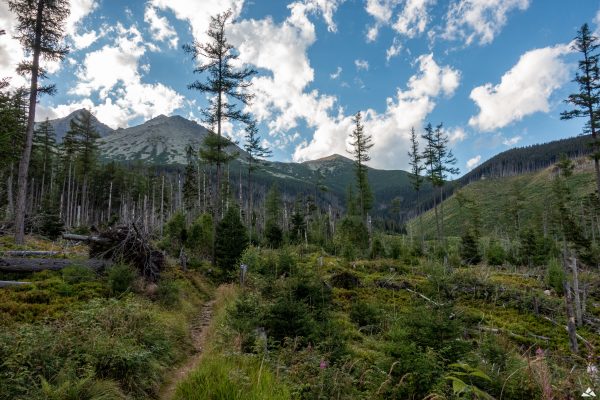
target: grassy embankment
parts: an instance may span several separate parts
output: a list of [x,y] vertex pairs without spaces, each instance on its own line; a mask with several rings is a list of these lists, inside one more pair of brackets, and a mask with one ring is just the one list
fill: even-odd
[[[149,285],[137,278],[135,272],[125,266],[117,266],[98,274],[76,264],[86,253],[85,245],[74,249],[68,249],[74,265],[57,272],[43,272],[31,274],[3,274],[0,279],[32,281],[31,285],[1,289],[0,314],[0,399],[144,399],[154,397],[170,368],[185,358],[190,352],[189,324],[211,291],[211,287],[196,273],[183,273],[173,264],[165,271],[158,285]],[[60,249],[60,245],[33,238],[27,241],[31,249]],[[15,249],[10,238],[1,237],[0,250]]]

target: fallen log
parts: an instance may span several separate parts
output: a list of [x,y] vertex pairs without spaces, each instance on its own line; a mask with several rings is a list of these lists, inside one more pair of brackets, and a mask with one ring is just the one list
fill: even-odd
[[11,281],[0,281],[0,288],[2,288],[14,286],[18,286],[29,285],[33,283],[29,282]]
[[63,239],[77,241],[98,243],[107,242],[108,240],[104,238],[96,236],[91,236],[75,234],[67,233],[63,233],[62,235]]
[[[498,334],[503,333],[504,333],[514,338],[523,339],[525,338],[521,335],[505,329],[499,328],[494,328],[483,326],[479,326],[478,329],[489,332]],[[551,340],[551,338],[539,335],[534,334],[530,332],[527,332],[527,335],[537,339],[542,340],[547,342]]]
[[37,272],[47,270],[57,271],[72,265],[82,265],[95,270],[101,269],[111,264],[111,262],[107,260],[92,259],[84,260],[58,259],[46,258],[0,258],[0,272],[7,272],[11,273],[18,272]]
[[54,256],[60,254],[59,252],[55,251],[5,251],[3,252],[4,256],[15,257],[26,257],[31,256],[35,257],[46,256]]

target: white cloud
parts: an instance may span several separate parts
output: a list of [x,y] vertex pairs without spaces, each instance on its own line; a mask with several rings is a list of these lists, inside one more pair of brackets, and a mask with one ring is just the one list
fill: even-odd
[[466,162],[466,166],[469,171],[471,170],[479,164],[481,160],[481,155],[478,155],[470,159]]
[[401,35],[412,38],[423,33],[429,21],[428,8],[435,3],[435,0],[406,0],[404,7],[401,12],[398,13],[396,21],[393,25],[393,29]]
[[596,26],[594,33],[595,36],[600,36],[600,9],[599,9],[596,14],[593,20],[593,22]]
[[330,74],[330,78],[333,80],[335,80],[339,78],[343,70],[342,67],[338,66],[335,73]]
[[392,45],[387,49],[386,54],[386,61],[390,62],[390,59],[399,55],[402,48],[402,46],[397,38],[394,38]]
[[[16,34],[17,21],[15,16],[9,9],[7,1],[0,1],[0,27],[6,31],[6,34],[0,37],[0,78],[5,77],[11,77],[11,87],[18,87],[27,85],[27,80],[16,73],[16,68],[19,63],[25,59],[25,54],[19,42],[12,37]],[[81,49],[87,47],[93,43],[98,37],[95,31],[86,32],[82,34],[78,34],[78,30],[81,20],[92,12],[97,6],[96,0],[70,0],[70,14],[65,23],[65,30],[72,43],[75,50]],[[60,68],[61,64],[58,62],[49,62],[43,61],[42,64],[48,73],[56,73]]]
[[503,140],[503,144],[510,147],[515,145],[522,140],[522,136],[521,136],[518,135],[511,138],[506,138]]
[[[372,158],[371,166],[382,168],[407,168],[406,150],[409,140],[411,127],[419,128],[427,116],[435,108],[435,98],[441,95],[452,96],[457,88],[460,80],[460,73],[447,66],[439,66],[435,61],[432,54],[420,56],[417,61],[419,71],[409,79],[406,90],[398,89],[395,98],[388,98],[385,112],[380,114],[371,109],[364,111],[365,131],[373,136],[374,147],[371,152]],[[339,110],[338,115],[327,119],[322,124],[318,125],[311,141],[306,141],[297,147],[293,157],[295,161],[303,161],[325,156],[335,153],[344,154],[347,148],[348,136],[352,128],[352,117],[344,114],[343,110]]]
[[506,23],[507,19],[507,14],[514,9],[525,10],[529,7],[530,0],[456,0],[449,8],[446,17],[447,24],[443,33],[442,37],[449,40],[464,40],[466,45],[469,45],[478,39],[480,45],[490,44]]
[[99,37],[96,31],[92,30],[81,33],[78,32],[81,27],[81,21],[98,7],[98,2],[95,0],[70,0],[70,13],[66,23],[66,32],[71,38],[75,49],[80,50],[88,47],[96,41]]
[[310,13],[320,13],[323,17],[328,27],[328,31],[333,32],[337,32],[337,26],[333,20],[333,16],[340,4],[346,0],[303,0],[292,3],[288,6],[292,11],[292,19],[294,18],[294,14],[299,14],[305,17]]
[[[107,45],[96,51],[88,53],[85,57],[82,68],[77,74],[79,80],[77,85],[69,93],[83,96],[89,96],[92,91],[100,91],[100,98],[105,98],[110,90],[120,81],[125,83],[139,80],[139,76],[137,71],[139,58],[144,54],[146,50],[143,38],[140,32],[135,26],[125,29],[121,24],[117,24],[116,29],[118,36],[114,46]],[[110,68],[105,67],[110,64]]]
[[452,129],[448,129],[444,128],[448,136],[450,145],[454,146],[458,143],[463,141],[466,139],[467,135],[463,128],[459,127],[457,127]]
[[471,92],[470,97],[480,109],[479,114],[469,119],[469,125],[484,131],[493,131],[536,112],[549,112],[549,98],[554,91],[559,88],[569,80],[569,67],[561,57],[571,51],[568,45],[559,45],[529,51],[522,55],[517,64],[502,76],[500,83],[494,86],[490,83],[474,88]]
[[22,86],[26,84],[26,80],[21,76],[16,74],[16,67],[24,58],[24,53],[19,42],[12,37],[16,32],[16,19],[9,10],[8,1],[0,1],[0,27],[6,31],[5,35],[0,36],[0,79],[6,77],[11,77],[11,86],[16,87]]
[[194,38],[200,42],[205,42],[207,39],[206,32],[209,27],[211,17],[228,10],[231,9],[235,20],[240,14],[245,0],[206,0],[200,1],[178,0],[150,0],[150,5],[163,10],[169,9],[174,12],[175,16],[181,20],[187,20],[190,24]]
[[[139,117],[148,119],[160,114],[169,114],[183,105],[183,97],[172,89],[160,83],[151,84],[143,83],[140,71],[144,71],[146,65],[140,65],[140,58],[145,54],[147,47],[139,30],[134,26],[127,28],[118,23],[114,30],[116,36],[114,43],[105,45],[101,49],[87,54],[80,69],[77,73],[78,83],[69,93],[84,98],[70,103],[57,106],[52,111],[59,116],[63,116],[76,109],[85,107],[93,110],[101,121],[114,128],[127,126],[132,119]],[[89,99],[90,95],[97,93],[100,100],[96,105]],[[112,68],[105,68],[108,64]]]
[[375,18],[376,22],[381,23],[389,23],[393,15],[393,11],[396,5],[400,3],[400,0],[367,0],[365,8],[368,14],[369,14]]
[[435,0],[367,0],[365,7],[366,12],[374,18],[375,22],[367,31],[367,41],[371,42],[377,39],[380,28],[384,26],[391,26],[393,30],[402,36],[413,38],[423,33],[426,28],[430,18],[428,12],[429,7],[435,4]]
[[88,47],[98,40],[100,36],[96,31],[92,31],[77,35],[71,36],[75,47],[77,50],[84,49]]
[[149,24],[153,39],[162,42],[167,42],[171,48],[176,48],[178,43],[178,37],[176,32],[165,17],[158,16],[155,8],[151,6],[147,6],[144,15],[144,21]]
[[319,95],[316,90],[305,94],[304,89],[314,78],[314,73],[307,56],[307,49],[316,39],[314,27],[310,21],[293,14],[279,25],[269,18],[261,20],[244,20],[232,26],[230,30],[230,40],[240,52],[240,62],[251,64],[270,73],[253,77],[253,90],[256,95],[251,109],[260,121],[270,119],[269,128],[274,132],[280,132],[295,128],[297,119],[303,118],[313,124],[319,113],[331,106],[335,99]]
[[369,62],[365,60],[357,59],[354,62],[356,67],[358,71],[363,70],[368,71],[369,69]]

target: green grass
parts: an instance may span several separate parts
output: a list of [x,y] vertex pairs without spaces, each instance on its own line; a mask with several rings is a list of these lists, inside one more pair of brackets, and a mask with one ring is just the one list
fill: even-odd
[[199,367],[183,382],[177,388],[175,399],[182,400],[208,400],[212,399],[227,400],[279,400],[290,399],[290,393],[286,386],[282,384],[266,366],[261,364],[260,360],[246,356],[234,355],[211,354],[204,357]]
[[190,352],[189,324],[210,289],[201,279],[192,273],[184,274],[175,268],[165,271],[158,289],[149,297],[140,279],[130,282],[130,287],[118,294],[110,290],[110,281],[105,274],[96,274],[82,267],[72,266],[58,272],[43,271],[26,277],[33,285],[1,289],[3,300],[0,304],[0,399],[146,399],[156,394],[167,371]]

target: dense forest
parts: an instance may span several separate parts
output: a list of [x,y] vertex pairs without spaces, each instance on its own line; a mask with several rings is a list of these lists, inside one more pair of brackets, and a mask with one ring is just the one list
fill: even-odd
[[[8,1],[18,21],[18,38],[32,59],[21,64],[31,87],[17,88],[4,78],[0,89],[0,399],[573,399],[600,389],[600,274],[600,156],[597,130],[600,125],[600,41],[584,23],[571,45],[580,60],[574,78],[578,90],[568,97],[562,119],[582,118],[586,123],[581,136],[502,152],[458,179],[459,170],[449,134],[441,123],[412,128],[407,150],[410,171],[391,171],[369,168],[377,135],[367,129],[364,112],[354,113],[348,135],[348,158],[338,155],[303,163],[268,162],[273,154],[248,107],[255,99],[252,78],[259,72],[241,63],[227,33],[235,18],[231,10],[212,16],[204,42],[195,41],[182,47],[196,79],[187,87],[209,102],[202,110],[204,128],[184,119],[161,116],[134,129],[111,132],[88,110],[77,111],[68,120],[35,122],[39,98],[54,92],[41,65],[44,60],[62,62],[69,52],[63,43],[70,3],[66,0]],[[185,143],[183,156],[172,148],[157,162],[107,157],[106,137],[158,129],[159,124],[180,124],[203,132],[196,143]],[[244,141],[238,144],[225,134],[226,123],[244,128]],[[184,162],[167,162],[181,156]]]

